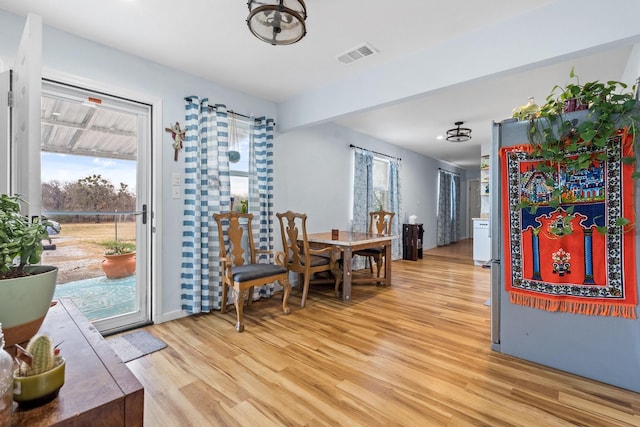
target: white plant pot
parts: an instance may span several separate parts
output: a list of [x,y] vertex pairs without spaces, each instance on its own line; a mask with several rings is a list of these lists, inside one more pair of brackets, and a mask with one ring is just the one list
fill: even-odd
[[29,266],[24,269],[30,272],[31,276],[0,280],[0,322],[4,331],[5,347],[9,348],[17,343],[27,342],[39,329],[50,307],[54,295],[57,278],[58,268],[51,266]]

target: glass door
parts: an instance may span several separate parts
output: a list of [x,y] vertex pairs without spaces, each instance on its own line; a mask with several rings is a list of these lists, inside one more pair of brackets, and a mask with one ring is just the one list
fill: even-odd
[[151,320],[150,311],[150,219],[147,212],[151,190],[151,106],[115,96],[45,80],[42,89],[42,127],[41,158],[42,214],[53,222],[42,263],[59,266],[58,283],[55,298],[70,297],[89,320],[105,335],[147,323]]

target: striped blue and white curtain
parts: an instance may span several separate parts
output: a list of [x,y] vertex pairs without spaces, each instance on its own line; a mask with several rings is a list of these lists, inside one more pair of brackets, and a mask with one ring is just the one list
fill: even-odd
[[[273,200],[273,163],[274,119],[262,118],[251,120],[250,142],[249,179],[249,210],[254,216],[252,227],[255,246],[259,249],[273,251],[274,247],[274,228],[273,219],[274,215]],[[254,289],[253,298],[270,297],[276,290],[274,283]],[[274,259],[263,254],[257,261],[263,261],[274,262]]]
[[183,229],[182,240],[181,287],[182,309],[191,313],[207,312],[220,308],[222,291],[220,265],[218,261],[219,247],[216,224],[212,213],[230,209],[230,181],[228,155],[228,116],[226,107],[222,105],[210,106],[207,97],[201,100],[196,96],[185,98],[185,112],[186,132],[183,144],[185,159]]

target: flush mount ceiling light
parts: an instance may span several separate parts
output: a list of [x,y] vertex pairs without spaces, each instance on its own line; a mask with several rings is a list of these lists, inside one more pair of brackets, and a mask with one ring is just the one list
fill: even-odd
[[307,17],[306,8],[305,4],[303,0],[249,0],[247,3],[250,13],[247,19],[247,24],[251,32],[259,39],[273,45],[287,45],[295,43],[301,39],[306,35],[306,28],[305,21]]
[[462,120],[458,122],[455,122],[456,128],[450,129],[447,131],[447,135],[446,140],[452,142],[465,142],[471,140],[471,129],[461,127],[463,124]]

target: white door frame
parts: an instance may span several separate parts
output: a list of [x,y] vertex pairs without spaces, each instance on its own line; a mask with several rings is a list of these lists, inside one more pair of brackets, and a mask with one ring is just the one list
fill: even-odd
[[0,166],[0,194],[11,194],[10,179],[11,168],[8,159],[11,159],[10,148],[10,134],[9,121],[10,117],[9,98],[11,71],[0,72],[0,106],[2,106],[0,109],[0,159],[7,159]]
[[[473,179],[468,179],[467,182],[467,225],[466,223],[467,231],[467,237],[472,239],[473,235],[473,214],[471,211],[472,206],[470,202],[471,198],[471,186],[472,182],[478,182],[478,192],[480,191],[480,178],[475,178]],[[480,194],[478,193],[478,201],[481,202],[480,198]],[[476,216],[479,217],[480,215],[480,210]]]
[[150,308],[150,320],[155,323],[162,323],[162,294],[161,255],[158,249],[162,247],[162,234],[157,231],[162,229],[162,217],[159,209],[162,205],[162,151],[161,146],[163,131],[162,125],[163,121],[162,117],[163,107],[161,98],[129,89],[68,74],[44,69],[43,78],[72,86],[77,86],[92,91],[109,94],[150,105],[152,110],[151,121],[151,154],[148,167],[150,174],[148,194],[149,198],[147,218],[149,223],[150,243],[149,251],[150,255],[146,266],[148,279],[150,283],[149,289],[151,293]]
[[41,95],[42,19],[39,15],[29,14],[24,27],[22,37],[17,52],[11,79],[12,98],[10,156],[10,193],[21,195],[22,203],[21,210],[30,218],[39,217],[41,213],[40,144],[41,138]]

